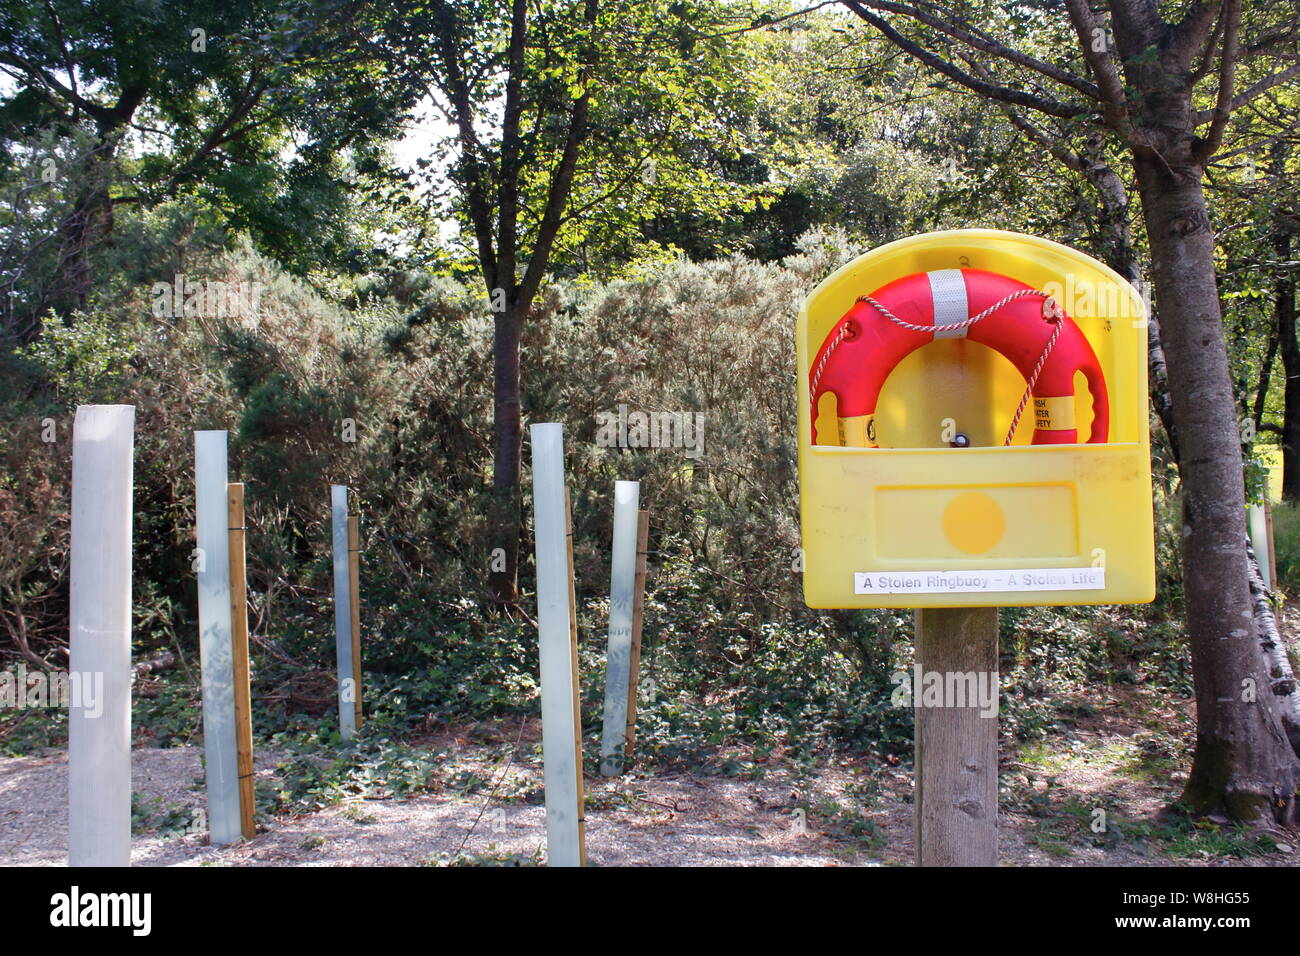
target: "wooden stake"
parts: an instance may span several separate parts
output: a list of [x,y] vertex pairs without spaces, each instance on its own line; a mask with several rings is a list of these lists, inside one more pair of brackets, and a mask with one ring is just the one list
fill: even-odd
[[586,866],[585,831],[585,788],[580,709],[580,687],[578,661],[578,636],[576,618],[576,581],[573,556],[573,528],[570,493],[566,484],[564,493],[567,562],[573,714],[577,804],[577,833],[580,866]]
[[244,483],[227,483],[233,673],[234,681],[236,748],[241,829],[244,839],[251,839],[256,835],[253,750],[251,712],[251,684],[247,619]]
[[632,645],[630,658],[625,753],[626,760],[631,761],[635,745],[636,716],[639,687],[639,666],[641,654],[643,614],[647,570],[649,515],[648,511],[642,509],[638,514],[638,520],[632,625]]
[[359,585],[359,558],[360,552],[359,517],[351,514],[348,518],[348,546],[353,674],[355,682],[355,725],[358,730],[363,724],[361,650],[360,626]]
[[945,699],[944,706],[924,706],[925,675],[938,674],[948,687],[950,676],[974,674],[976,688],[991,680],[997,694],[997,608],[943,608],[918,610],[916,618],[914,702],[915,710],[915,839],[918,866],[997,866],[998,724],[995,713],[985,717],[976,701],[960,707]]

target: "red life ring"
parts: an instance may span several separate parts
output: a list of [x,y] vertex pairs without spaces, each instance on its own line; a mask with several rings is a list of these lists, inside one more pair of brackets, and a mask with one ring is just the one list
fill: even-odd
[[[813,444],[817,443],[816,424],[818,400],[828,391],[836,395],[842,444],[876,447],[874,417],[879,394],[889,374],[907,355],[935,339],[962,336],[998,351],[1033,385],[1031,390],[1035,426],[1032,444],[1072,444],[1078,441],[1074,420],[1074,375],[1083,371],[1093,400],[1093,417],[1088,443],[1107,442],[1109,407],[1104,375],[1092,347],[1078,326],[1058,309],[1053,313],[1044,305],[1052,300],[1020,281],[992,272],[969,268],[917,273],[892,281],[854,304],[827,336],[811,366],[809,375]],[[974,323],[937,333],[931,328],[961,324],[1012,296],[1016,296]],[[927,327],[919,330],[906,328],[887,317],[886,312],[905,324]]]

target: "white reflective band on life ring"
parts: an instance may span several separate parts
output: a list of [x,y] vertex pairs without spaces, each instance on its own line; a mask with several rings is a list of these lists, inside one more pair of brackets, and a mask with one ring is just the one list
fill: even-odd
[[[934,311],[934,323],[936,327],[965,321],[970,318],[965,282],[960,268],[927,272],[927,276],[930,284]],[[969,325],[956,330],[934,333],[934,339],[965,338],[969,329]]]

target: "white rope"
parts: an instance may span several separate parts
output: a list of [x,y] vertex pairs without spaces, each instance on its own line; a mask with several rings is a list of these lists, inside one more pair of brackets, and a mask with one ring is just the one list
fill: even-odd
[[1035,295],[1045,298],[1050,298],[1046,293],[1033,289],[1024,289],[1013,292],[978,314],[962,321],[943,325],[931,325],[923,326],[907,322],[899,318],[870,296],[861,296],[859,300],[866,302],[878,310],[881,315],[899,326],[912,331],[938,333],[956,331],[973,325],[1014,301],[1026,296]]

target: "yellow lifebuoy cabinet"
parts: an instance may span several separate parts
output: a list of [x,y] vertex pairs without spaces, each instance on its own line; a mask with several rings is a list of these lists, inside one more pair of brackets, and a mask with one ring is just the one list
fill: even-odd
[[[1003,231],[976,229],[940,232],[907,238],[871,251],[833,273],[806,298],[797,325],[799,452],[805,601],[813,608],[923,607],[1145,603],[1155,598],[1154,545],[1149,449],[1145,305],[1136,290],[1115,272],[1087,255],[1051,241]],[[854,375],[868,347],[846,347],[874,321],[891,322],[910,336],[930,333],[897,349],[901,357],[868,402],[823,387],[827,380]],[[987,275],[1016,291],[982,309],[983,321],[1007,342],[992,348],[970,330],[982,320],[961,286]],[[1063,380],[1059,361],[1050,387],[1036,380],[1054,346],[1072,335],[1074,354],[1087,354],[1086,368]],[[909,287],[925,290],[926,301],[912,312],[886,304],[888,290]],[[1021,331],[1008,318],[1012,299],[1020,313],[1046,324]]]

